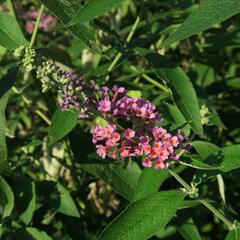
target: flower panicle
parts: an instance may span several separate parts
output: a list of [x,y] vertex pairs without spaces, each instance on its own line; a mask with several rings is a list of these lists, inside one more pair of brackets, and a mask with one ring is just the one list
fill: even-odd
[[[186,141],[183,131],[179,130],[176,135],[170,134],[165,128],[161,127],[162,118],[154,104],[143,98],[134,98],[130,96],[124,87],[120,87],[116,85],[111,89],[106,86],[100,86],[93,80],[88,82],[79,77],[74,73],[63,71],[51,61],[43,57],[38,59],[35,51],[26,47],[25,50],[21,48],[15,51],[15,55],[19,56],[22,54],[23,67],[30,67],[27,69],[35,69],[37,78],[42,82],[43,93],[51,88],[57,88],[59,102],[60,106],[63,111],[70,111],[75,110],[79,111],[78,119],[83,119],[98,115],[107,120],[108,125],[104,126],[96,126],[92,131],[92,141],[96,148],[96,152],[100,157],[125,160],[127,158],[141,158],[143,167],[153,167],[156,169],[161,169],[168,168],[171,163],[179,159],[179,151],[188,151],[189,145]],[[130,127],[124,128],[118,124],[119,120],[126,122]]]

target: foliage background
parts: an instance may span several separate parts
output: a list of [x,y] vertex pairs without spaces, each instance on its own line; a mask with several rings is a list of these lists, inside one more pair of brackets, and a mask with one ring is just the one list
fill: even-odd
[[[201,180],[198,188],[201,198],[207,199],[232,222],[239,219],[240,206],[239,201],[240,132],[239,121],[240,58],[239,49],[240,44],[239,21],[240,2],[236,0],[224,0],[186,1],[176,0],[160,1],[156,0],[136,1],[105,0],[73,1],[56,0],[26,1],[14,1],[17,19],[13,17],[13,12],[1,9],[0,16],[0,186],[0,227],[1,239],[74,239],[104,239],[195,239],[238,239],[237,230],[228,234],[228,227],[196,200],[187,196],[182,201],[184,194],[177,190],[182,186],[165,170],[143,169],[138,162],[129,162],[125,164],[113,164],[109,161],[102,161],[96,157],[89,132],[91,126],[102,121],[99,117],[91,121],[77,121],[75,112],[61,112],[58,108],[55,90],[42,94],[41,84],[36,78],[36,73],[20,70],[12,51],[21,45],[28,45],[34,34],[28,34],[24,27],[24,21],[18,17],[19,5],[24,11],[35,10],[39,11],[42,3],[45,7],[43,11],[58,18],[57,23],[49,33],[39,29],[33,47],[53,60],[64,69],[73,71],[87,80],[94,79],[100,84],[106,83],[110,86],[117,84],[125,86],[133,97],[144,97],[157,105],[164,118],[163,125],[172,130],[183,127],[193,145],[190,155],[184,156],[174,170],[180,174],[188,183]],[[130,204],[132,205],[100,235],[103,229]],[[11,1],[0,1],[3,6],[11,6]]]

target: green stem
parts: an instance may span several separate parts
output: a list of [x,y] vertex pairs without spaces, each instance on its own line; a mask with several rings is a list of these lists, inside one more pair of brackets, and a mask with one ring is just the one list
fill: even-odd
[[7,0],[8,9],[9,9],[11,15],[17,20],[17,18],[15,12],[14,6],[12,2],[12,0]]
[[39,110],[36,110],[35,113],[41,117],[48,125],[51,125],[51,122],[49,118],[45,115],[44,114],[44,113]]
[[158,82],[147,75],[145,74],[143,74],[142,77],[147,81],[158,87],[158,88],[167,93],[169,93],[169,92],[168,88],[167,88]]
[[[30,106],[31,104],[31,100],[26,97],[22,92],[21,90],[20,90],[14,86],[13,85],[12,89],[16,94],[21,95],[19,96],[23,99],[24,103],[26,103],[27,106]],[[50,119],[41,111],[39,110],[33,110],[36,114],[42,118],[49,126],[51,123]]]
[[38,30],[42,15],[44,9],[44,5],[41,5],[41,7],[38,13],[37,21],[36,22],[33,33],[31,38],[30,45],[28,46],[32,47],[33,47],[33,46],[35,42]]
[[[134,33],[136,30],[140,20],[140,17],[138,16],[135,21],[131,30],[126,40],[126,43],[129,43],[132,38]],[[121,52],[119,52],[116,56],[111,64],[108,69],[108,72],[111,72],[121,57],[122,57],[123,53]]]
[[[234,230],[236,228],[235,224],[234,224],[231,222],[221,213],[215,208],[214,208],[212,204],[211,204],[205,200],[204,200],[197,198],[197,200],[201,203],[207,208],[216,216],[229,227],[230,230]],[[175,172],[169,169],[168,171],[188,192],[192,192],[193,190],[191,186]]]
[[[169,91],[167,87],[166,87],[162,84],[158,82],[152,78],[147,75],[148,74],[142,73],[141,75],[145,80],[154,85],[163,91],[167,93],[169,93]],[[134,66],[129,67],[135,72],[137,73],[141,73],[141,71],[140,71]]]

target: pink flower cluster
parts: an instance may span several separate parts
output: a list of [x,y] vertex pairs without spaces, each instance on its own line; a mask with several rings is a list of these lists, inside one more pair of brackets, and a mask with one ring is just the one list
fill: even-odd
[[[93,136],[92,140],[96,147],[96,151],[99,156],[103,158],[121,159],[123,160],[129,157],[141,159],[143,167],[153,167],[156,169],[168,168],[171,162],[179,159],[179,151],[187,149],[188,145],[182,131],[179,129],[176,135],[172,135],[165,129],[160,126],[162,118],[158,112],[156,106],[144,98],[133,98],[128,95],[126,90],[122,87],[114,86],[112,90],[105,86],[100,87],[93,81],[87,83],[73,75],[69,73],[59,73],[61,79],[64,79],[59,91],[61,102],[61,106],[63,110],[77,109],[80,113],[79,118],[84,118],[96,115],[99,115],[109,122],[107,126],[96,126],[92,131]],[[128,126],[126,129],[122,125]]]
[[133,121],[141,120],[148,121],[160,121],[162,120],[159,114],[156,109],[155,105],[145,99],[141,98],[133,98],[127,95],[125,88],[114,85],[113,90],[112,98],[110,101],[110,91],[107,87],[103,87],[103,95],[102,99],[98,103],[98,110],[103,113],[118,118],[124,118],[129,119]]
[[134,130],[129,128],[125,130],[118,129],[116,125],[112,124],[108,124],[107,126],[98,126],[94,128],[92,132],[93,136],[92,142],[96,144],[97,154],[103,158],[107,157],[115,159],[118,157],[123,160],[129,157],[142,157],[142,163],[144,167],[150,167],[154,166],[155,169],[159,169],[168,168],[171,160],[179,160],[179,155],[176,150],[183,148],[184,149],[186,145],[184,143],[185,138],[183,132],[179,130],[176,136],[172,136],[167,130],[161,127],[146,127],[146,129],[138,129]]
[[[25,30],[30,34],[33,32],[35,24],[35,22],[38,16],[38,12],[36,11],[26,11],[28,12],[24,12],[21,16],[21,19],[25,20]],[[41,19],[41,21],[39,27],[42,31],[46,32],[50,32],[52,29],[52,28],[56,23],[56,18],[52,17],[53,16],[48,15],[45,13],[43,13]]]

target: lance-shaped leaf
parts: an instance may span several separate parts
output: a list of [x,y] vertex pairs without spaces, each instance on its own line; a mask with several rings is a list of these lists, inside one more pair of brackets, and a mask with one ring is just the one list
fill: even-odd
[[[74,15],[75,15],[79,8],[79,1],[74,0],[70,1],[49,0],[39,0],[66,26],[70,21]],[[72,33],[74,35],[88,47],[92,50],[96,52],[101,53],[101,51],[97,46],[96,42],[95,41],[94,31],[88,27],[80,23],[73,25],[69,27],[69,29]]]
[[167,177],[168,175],[168,171],[164,169],[161,170],[157,170],[153,168],[144,168],[139,178],[137,186],[135,190],[134,200],[138,200],[147,196],[158,191],[161,185]]
[[6,48],[11,49],[15,49],[20,46],[23,45],[27,45],[27,43],[28,43],[23,34],[17,21],[11,16],[0,11],[0,45],[1,45]]
[[90,0],[86,2],[86,4],[81,7],[73,17],[70,23],[71,24],[87,22],[91,20],[92,20],[98,16],[102,15],[106,12],[110,10],[118,4],[119,4],[124,0],[104,0],[106,1],[98,0]]
[[165,41],[164,46],[166,46],[178,41],[180,41],[193,35],[209,28],[213,25],[221,22],[227,19],[240,12],[240,0],[204,0],[199,6],[180,26],[176,31],[170,34],[169,38]]
[[139,178],[141,174],[141,170],[135,162],[132,162],[132,163],[125,167],[121,165],[101,163],[96,163],[88,164],[82,163],[81,166],[84,170],[99,177],[105,181],[108,184],[113,187],[116,192],[117,192],[125,198],[130,201],[132,201],[134,197],[135,190],[137,187]]
[[183,192],[179,191],[164,191],[162,192],[154,193],[140,200],[133,203],[128,207],[115,219],[110,223],[102,233],[99,238],[99,240],[139,240],[145,240],[149,238],[154,235],[157,230],[162,228],[172,219],[183,200],[184,196]]
[[78,123],[77,116],[80,113],[77,111],[62,111],[58,109],[55,112],[51,121],[51,123],[49,131],[50,144],[53,144],[60,140],[68,134]]
[[185,118],[189,123],[195,133],[202,137],[203,134],[203,130],[201,122],[199,107],[197,96],[192,84],[188,77],[182,69],[174,64],[164,56],[161,55],[142,48],[139,48],[135,50],[141,55],[145,57],[149,62],[157,76],[161,79],[165,80],[168,86],[172,92],[172,96],[177,106]]
[[203,162],[210,165],[215,166],[216,166],[216,170],[207,171],[199,170],[196,172],[195,177],[197,179],[215,175],[228,172],[232,170],[236,169],[240,167],[240,157],[239,159],[240,151],[240,144],[236,144],[238,145],[231,145],[223,148],[209,155]]
[[0,176],[0,214],[3,218],[9,216],[12,212],[14,205],[14,196],[10,186],[8,184],[5,180],[5,179]]

